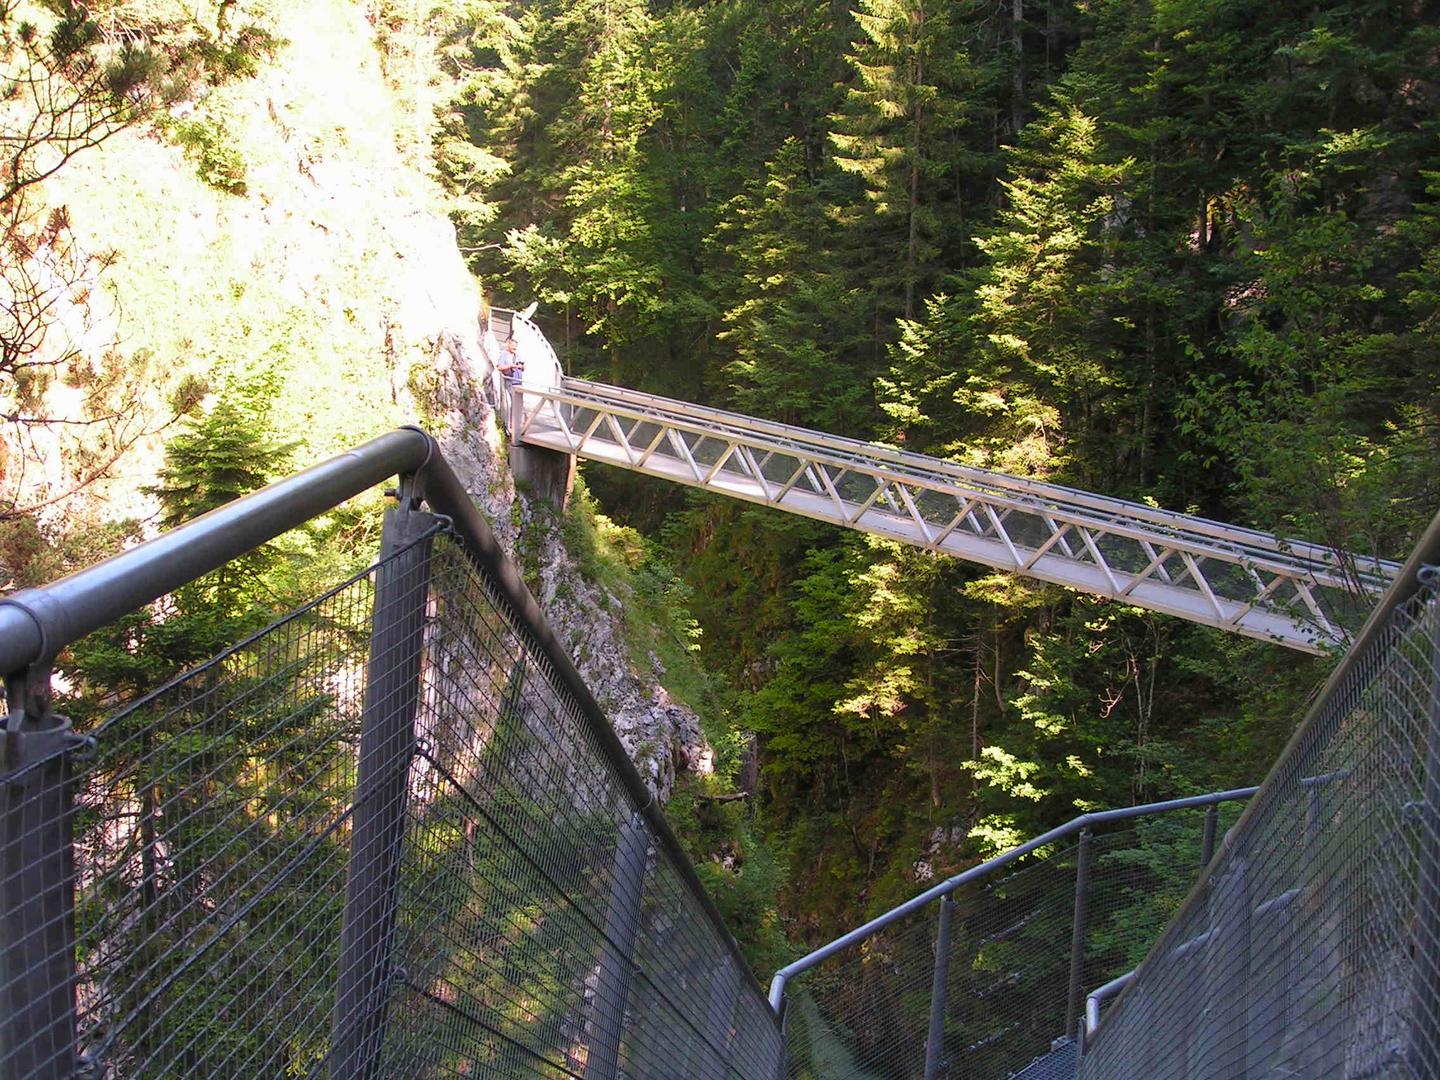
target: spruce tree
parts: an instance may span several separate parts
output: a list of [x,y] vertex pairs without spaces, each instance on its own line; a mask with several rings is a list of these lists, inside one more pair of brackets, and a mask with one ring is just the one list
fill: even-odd
[[844,270],[835,257],[839,231],[825,212],[826,185],[810,175],[800,140],[791,137],[765,167],[765,176],[731,201],[712,241],[731,252],[735,265],[728,291],[734,302],[725,312],[719,338],[735,351],[724,373],[733,389],[733,405],[743,411],[827,430],[854,432],[870,426],[864,384],[855,369],[864,333],[857,290],[847,285]]
[[943,203],[952,197],[965,156],[966,123],[971,117],[965,94],[977,79],[953,28],[948,0],[864,0],[854,16],[861,34],[849,57],[854,80],[834,118],[830,136],[837,165],[860,178],[882,243],[881,279],[898,293],[899,313],[913,319],[920,296],[933,278],[947,242]]

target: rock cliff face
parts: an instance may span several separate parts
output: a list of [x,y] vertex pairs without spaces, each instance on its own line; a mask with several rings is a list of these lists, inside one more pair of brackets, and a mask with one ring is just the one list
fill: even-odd
[[[646,781],[662,801],[670,796],[678,768],[696,766],[709,758],[696,714],[670,698],[659,681],[663,673],[655,661],[648,671],[637,670],[630,661],[620,600],[597,584],[587,580],[563,542],[553,509],[543,502],[532,502],[516,489],[505,462],[507,456],[491,391],[490,363],[474,330],[476,318],[451,322],[451,312],[431,308],[430,329],[435,345],[427,412],[444,452],[506,549],[514,556],[522,536],[528,538],[527,566],[540,606]],[[448,249],[459,258],[452,236]]]
[[[296,465],[307,464],[399,424],[420,421],[439,437],[447,457],[509,551],[525,536],[529,577],[556,631],[650,784],[663,799],[672,789],[676,761],[702,761],[702,738],[695,714],[668,699],[655,671],[633,669],[616,600],[586,580],[562,542],[549,507],[531,507],[512,481],[491,391],[491,366],[479,338],[481,290],[468,271],[423,155],[423,95],[396,93],[384,70],[375,29],[355,5],[338,0],[276,6],[277,35],[288,43],[258,76],[196,103],[192,114],[226,134],[245,163],[244,191],[218,191],[204,183],[181,149],[149,134],[130,132],[68,167],[46,190],[50,203],[65,206],[86,248],[117,253],[107,281],[119,313],[111,341],[90,350],[94,365],[118,365],[143,354],[159,359],[167,374],[150,391],[149,406],[160,414],[167,385],[182,373],[243,378],[262,372],[280,385],[273,409],[276,432],[299,441]],[[115,484],[95,487],[90,499],[114,514],[145,516],[138,490],[155,474],[164,434],[132,447]]]

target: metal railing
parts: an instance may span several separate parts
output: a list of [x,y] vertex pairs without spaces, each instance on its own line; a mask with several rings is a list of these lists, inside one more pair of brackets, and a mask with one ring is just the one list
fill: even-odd
[[513,394],[511,433],[519,440],[837,524],[1219,628],[1314,653],[1344,645],[1399,569],[1395,564],[1092,493],[965,466],[895,449],[573,378],[548,388],[530,380]]
[[[75,576],[0,601],[0,663],[8,691],[0,773],[0,1078],[7,1080],[330,1077],[350,1079],[460,1076],[769,1080],[784,1051],[777,1021],[646,786],[432,440],[404,429],[250,496]],[[118,706],[89,730],[74,730],[51,701],[51,669],[59,650],[398,473],[398,506],[387,513],[377,563],[162,686]],[[174,595],[148,624],[157,635],[185,631]]]
[[1225,807],[1249,798],[1256,789],[1246,788],[1084,815],[946,880],[778,971],[771,984],[770,1005],[786,1017],[787,1076],[795,1080],[931,1080],[938,1077],[1006,1077],[1019,1070],[1075,1028],[1085,989],[1132,967],[1180,903],[1199,869],[1211,860]]
[[1255,1076],[1440,1078],[1440,569],[1440,521],[1437,517],[1351,651],[1342,662],[1195,890],[1107,1009],[1097,1001],[1078,1075],[1088,1080],[1132,1077],[1137,1060],[1158,1080]]

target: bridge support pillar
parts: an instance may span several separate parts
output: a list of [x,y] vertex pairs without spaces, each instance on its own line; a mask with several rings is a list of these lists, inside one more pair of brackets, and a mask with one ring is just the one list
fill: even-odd
[[545,500],[557,510],[564,510],[572,490],[575,476],[575,457],[565,452],[543,447],[511,444],[510,449],[511,470],[516,483],[532,497]]

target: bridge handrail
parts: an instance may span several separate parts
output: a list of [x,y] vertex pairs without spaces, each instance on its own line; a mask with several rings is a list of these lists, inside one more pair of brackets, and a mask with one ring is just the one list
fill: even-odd
[[1022,844],[958,873],[778,970],[772,978],[769,995],[770,1004],[777,1014],[781,1011],[787,983],[796,976],[816,966],[837,953],[861,942],[934,901],[948,896],[961,887],[993,874],[1028,854],[1096,826],[1179,810],[1210,806],[1249,798],[1259,791],[1256,786],[1083,814]]
[[48,664],[64,647],[130,611],[151,602],[397,474],[415,472],[424,466],[434,450],[432,440],[417,428],[401,428],[237,500],[105,560],[38,588],[26,589],[0,599],[0,674],[9,675],[31,666]]
[[[583,719],[632,800],[756,993],[764,995],[749,965],[638,770],[556,636],[534,598],[443,455],[434,437],[414,426],[400,428],[217,509],[103,561],[44,586],[22,590],[0,599],[0,672],[12,693],[29,677],[48,679],[49,666],[63,648],[136,608],[148,604],[396,475],[414,477],[414,494],[451,521],[464,552],[489,581],[579,705]],[[13,696],[8,703],[13,714],[22,706]]]
[[[559,388],[572,394],[591,395],[606,402],[622,402],[634,408],[646,405],[670,414],[677,412],[728,426],[790,441],[809,450],[849,451],[869,459],[885,461],[913,472],[951,477],[993,490],[1012,491],[1026,496],[1053,499],[1099,513],[1113,513],[1107,524],[1141,521],[1182,533],[1205,536],[1242,548],[1253,547],[1269,555],[1277,554],[1334,567],[1340,562],[1331,548],[1297,539],[1281,539],[1269,533],[1198,516],[1155,508],[1138,502],[1093,493],[1052,482],[1032,480],[974,466],[966,466],[872,442],[867,442],[622,388],[567,376]],[[1389,580],[1399,569],[1398,563],[1367,556],[1356,557],[1357,569],[1367,568]]]

